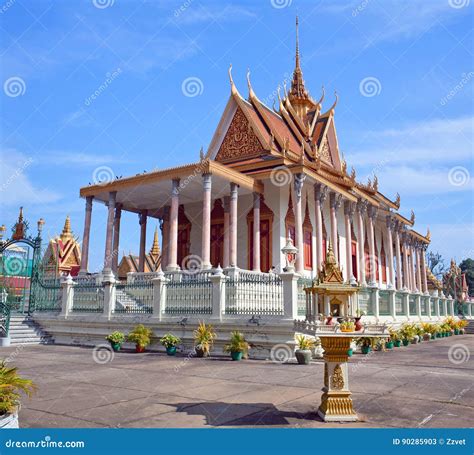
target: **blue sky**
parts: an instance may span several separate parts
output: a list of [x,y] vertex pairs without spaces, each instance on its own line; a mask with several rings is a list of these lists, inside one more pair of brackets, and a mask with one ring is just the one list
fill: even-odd
[[[260,99],[272,105],[276,87],[290,78],[294,63],[294,15],[300,16],[300,42],[303,72],[308,90],[317,99],[323,83],[326,89],[326,109],[332,102],[334,89],[339,93],[336,120],[340,149],[363,181],[374,172],[379,176],[380,189],[390,197],[401,194],[401,212],[407,216],[415,209],[417,230],[424,234],[429,225],[432,235],[432,249],[457,260],[474,255],[473,208],[473,90],[474,86],[473,33],[474,2],[467,0],[358,1],[350,2],[281,0],[229,2],[196,0],[180,1],[96,0],[50,1],[9,0],[0,4],[1,40],[1,194],[0,222],[11,227],[21,204],[30,223],[44,217],[46,238],[60,233],[66,214],[70,214],[74,233],[82,237],[84,201],[79,198],[79,188],[94,180],[103,167],[117,175],[133,175],[146,169],[165,168],[198,159],[200,146],[207,148],[229,95],[227,68],[232,62],[234,79],[242,94],[247,95],[245,73],[250,67],[253,87]],[[106,210],[102,204],[94,206],[90,269],[99,269],[103,258]],[[138,216],[126,213],[121,224],[121,250],[138,252],[139,236]],[[182,83],[189,78],[198,78],[198,89],[194,96],[185,96]],[[149,223],[150,235],[156,225]]]

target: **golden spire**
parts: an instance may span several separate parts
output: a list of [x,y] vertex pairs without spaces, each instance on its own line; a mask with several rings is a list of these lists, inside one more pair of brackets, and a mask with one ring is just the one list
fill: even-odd
[[23,222],[23,207],[20,207],[19,215],[18,220],[19,223]]
[[160,251],[158,235],[158,231],[157,227],[155,227],[154,238],[152,246],[150,250],[150,255],[156,257],[157,257],[160,255]]
[[67,215],[61,235],[61,239],[67,239],[72,237],[72,235],[70,219],[69,215]]
[[296,18],[296,44],[295,67],[289,95],[290,101],[297,100],[309,100],[309,95],[305,88],[302,71],[300,64],[299,41],[299,36],[298,25],[299,27],[298,15]]

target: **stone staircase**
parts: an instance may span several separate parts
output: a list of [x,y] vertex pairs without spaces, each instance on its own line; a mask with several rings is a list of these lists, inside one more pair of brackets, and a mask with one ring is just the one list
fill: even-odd
[[44,332],[40,326],[30,317],[25,315],[12,315],[10,319],[9,333],[11,342],[12,345],[29,344],[27,345],[36,344],[50,344],[55,342],[49,333]]
[[469,322],[465,329],[465,333],[468,334],[474,334],[474,320],[469,320]]
[[122,310],[126,310],[130,311],[139,310],[143,308],[143,304],[142,304],[131,296],[131,295],[124,291],[117,288],[116,293],[116,308]]

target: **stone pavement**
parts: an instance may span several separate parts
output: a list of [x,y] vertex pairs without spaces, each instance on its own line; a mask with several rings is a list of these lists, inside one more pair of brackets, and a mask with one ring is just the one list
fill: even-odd
[[53,345],[0,348],[0,358],[9,357],[12,363],[17,365],[24,376],[33,379],[39,387],[33,398],[23,400],[19,424],[24,427],[207,427],[215,426],[260,427],[472,427],[474,422],[474,335],[463,335],[397,348],[392,352],[376,352],[368,356],[354,355],[348,368],[355,407],[362,421],[350,424],[328,424],[321,421],[315,413],[320,401],[324,365],[319,360],[306,367],[294,363],[277,364],[270,361],[250,360],[235,362],[223,357],[202,359],[180,356],[173,358],[160,353],[136,354],[132,352],[117,352],[112,360],[102,364],[95,361],[92,348]]

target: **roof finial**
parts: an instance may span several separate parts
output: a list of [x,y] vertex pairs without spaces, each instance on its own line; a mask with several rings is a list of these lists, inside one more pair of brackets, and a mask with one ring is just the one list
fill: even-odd
[[232,64],[230,64],[228,72],[229,76],[230,83],[231,85],[231,92],[232,94],[236,94],[237,92],[237,90],[234,83],[232,75]]
[[298,68],[300,68],[300,64],[299,45],[299,30],[298,32],[299,24],[299,20],[297,15],[296,17],[296,47],[295,66]]

